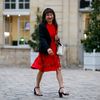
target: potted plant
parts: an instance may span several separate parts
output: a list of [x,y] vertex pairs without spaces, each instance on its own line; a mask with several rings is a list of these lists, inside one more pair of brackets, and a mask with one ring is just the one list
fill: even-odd
[[32,64],[38,54],[39,46],[39,24],[41,21],[41,15],[40,8],[37,8],[36,17],[36,23],[34,27],[34,31],[31,35],[31,38],[28,42],[29,46],[32,48],[31,51],[30,55],[31,59],[31,64]]
[[85,38],[81,40],[81,42],[85,51],[84,54],[84,69],[87,69],[100,70],[100,1],[98,0],[94,0],[91,5],[91,11],[89,16],[90,16],[89,24],[87,30],[84,32]]

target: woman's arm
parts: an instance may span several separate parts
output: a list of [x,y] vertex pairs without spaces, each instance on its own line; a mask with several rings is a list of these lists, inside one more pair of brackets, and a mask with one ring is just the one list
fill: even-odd
[[40,49],[40,52],[48,54],[47,50],[50,48],[49,44],[47,42],[45,31],[45,26],[44,28],[42,24],[40,24],[39,27],[39,34],[40,46],[39,45]]

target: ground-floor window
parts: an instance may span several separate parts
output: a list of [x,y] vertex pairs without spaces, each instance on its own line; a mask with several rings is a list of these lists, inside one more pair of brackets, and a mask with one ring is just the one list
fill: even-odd
[[10,45],[14,46],[23,45],[27,45],[27,43],[30,38],[30,17],[28,16],[4,16],[4,33],[5,41],[5,45]]

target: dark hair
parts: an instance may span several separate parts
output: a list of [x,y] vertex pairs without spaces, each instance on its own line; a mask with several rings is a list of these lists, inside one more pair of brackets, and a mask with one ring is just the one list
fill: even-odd
[[55,26],[57,30],[58,26],[58,25],[56,21],[56,16],[54,10],[50,8],[46,8],[43,12],[42,17],[42,23],[46,24],[47,22],[45,18],[47,13],[52,13],[54,17],[53,22],[53,23]]

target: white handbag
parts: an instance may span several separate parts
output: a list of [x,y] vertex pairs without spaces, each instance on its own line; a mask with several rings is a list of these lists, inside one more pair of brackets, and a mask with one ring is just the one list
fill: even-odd
[[62,56],[64,54],[63,49],[64,49],[63,45],[58,45],[57,51],[57,55]]

